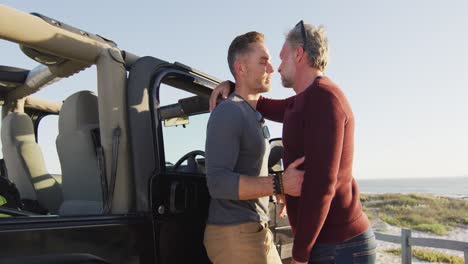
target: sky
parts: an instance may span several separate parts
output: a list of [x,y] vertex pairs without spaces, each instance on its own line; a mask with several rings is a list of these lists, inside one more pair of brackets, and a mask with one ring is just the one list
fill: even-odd
[[[252,30],[264,33],[275,68],[280,64],[279,54],[286,32],[302,19],[307,23],[325,26],[330,44],[330,59],[325,74],[341,87],[351,103],[356,118],[354,176],[359,179],[468,176],[468,29],[468,1],[403,0],[385,1],[258,1],[140,1],[116,2],[104,1],[18,1],[8,0],[1,3],[26,12],[37,12],[76,27],[114,40],[120,48],[141,56],[148,55],[171,62],[178,61],[221,79],[232,79],[226,60],[228,46],[234,37]],[[61,100],[72,93],[84,89],[96,91],[95,68],[91,69],[46,88],[35,95],[52,100]],[[0,40],[1,64],[30,69],[38,64],[22,54],[17,45]],[[274,72],[272,91],[266,97],[283,98],[294,95],[293,91],[282,87],[279,74]],[[55,155],[54,139],[50,136],[50,145],[42,148],[46,157]],[[281,136],[281,124],[269,123],[271,134],[276,137]],[[47,165],[52,169],[59,164],[57,160]]]

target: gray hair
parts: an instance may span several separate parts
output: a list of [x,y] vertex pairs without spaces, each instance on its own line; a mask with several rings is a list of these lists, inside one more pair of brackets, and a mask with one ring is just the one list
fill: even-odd
[[[329,49],[328,40],[325,33],[325,28],[322,26],[316,27],[310,24],[304,24],[305,31],[307,39],[307,43],[305,45],[305,51],[308,55],[308,62],[309,66],[316,68],[321,71],[324,71],[327,65],[328,61],[328,51]],[[297,25],[287,33],[286,37],[286,41],[295,49],[298,45],[304,46],[304,41],[300,25]]]

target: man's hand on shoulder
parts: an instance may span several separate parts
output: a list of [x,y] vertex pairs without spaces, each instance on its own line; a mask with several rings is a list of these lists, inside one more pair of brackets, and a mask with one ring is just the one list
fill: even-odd
[[209,101],[209,106],[210,112],[214,110],[217,104],[218,98],[220,95],[222,99],[222,100],[226,100],[229,95],[231,89],[230,86],[230,81],[224,81],[218,85],[212,92]]

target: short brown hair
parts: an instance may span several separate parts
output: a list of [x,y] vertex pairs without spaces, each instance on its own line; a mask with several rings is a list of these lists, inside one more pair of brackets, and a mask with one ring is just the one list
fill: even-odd
[[231,43],[229,47],[227,61],[228,59],[228,64],[231,72],[235,79],[234,64],[235,60],[237,59],[239,55],[242,55],[250,51],[249,44],[254,43],[260,42],[264,42],[264,35],[261,33],[255,31],[251,31],[246,33],[242,35],[237,36]]

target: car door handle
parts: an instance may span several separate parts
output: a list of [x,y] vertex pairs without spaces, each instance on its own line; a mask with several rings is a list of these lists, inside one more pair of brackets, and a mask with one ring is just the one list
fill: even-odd
[[[171,183],[170,192],[170,200],[169,209],[171,213],[181,213],[183,212],[183,208],[182,210],[177,208],[177,202],[176,198],[178,197],[178,189],[183,187],[183,185],[179,182],[173,182]],[[185,206],[186,199],[185,190],[183,190],[183,196],[182,198]]]

